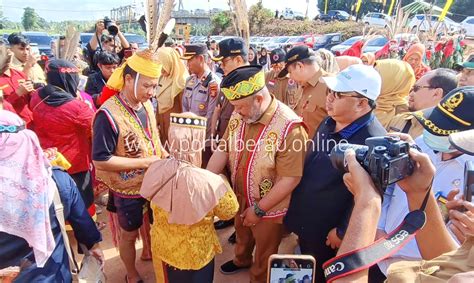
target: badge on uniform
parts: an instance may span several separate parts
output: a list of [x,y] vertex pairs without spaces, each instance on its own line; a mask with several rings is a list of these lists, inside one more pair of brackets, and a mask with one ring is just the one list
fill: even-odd
[[273,80],[269,80],[268,83],[269,86],[272,87],[275,85],[275,81]]
[[218,89],[218,84],[215,82],[211,82],[209,85],[209,94],[211,97],[215,97],[217,95]]
[[288,85],[292,86],[293,84],[294,86],[295,82],[293,79],[289,79],[288,81]]
[[230,131],[233,132],[236,130],[239,125],[239,120],[237,119],[232,119],[229,123],[228,128],[229,126]]
[[273,182],[272,181],[268,179],[264,179],[259,185],[260,193],[260,197],[262,198],[270,191],[273,186]]
[[199,104],[199,106],[198,106],[200,110],[204,110],[206,106],[204,105],[206,104],[201,104],[203,103]]

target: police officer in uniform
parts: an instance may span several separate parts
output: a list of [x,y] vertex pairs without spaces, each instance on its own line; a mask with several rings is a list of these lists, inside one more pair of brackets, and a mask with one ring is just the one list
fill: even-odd
[[[212,72],[207,63],[209,58],[208,47],[204,44],[185,45],[185,52],[181,58],[187,61],[188,70],[191,75],[186,82],[182,103],[183,107],[183,112],[191,112],[195,114],[207,118],[210,122],[217,102],[219,90],[220,80],[217,75]],[[206,147],[203,153],[203,168],[205,168],[209,159],[212,154],[211,149],[211,128],[208,122],[208,126],[206,132]]]
[[282,48],[278,48],[273,50],[270,54],[270,58],[271,68],[265,75],[265,82],[268,89],[276,98],[288,106],[294,110],[300,98],[301,92],[297,83],[287,75],[280,78],[278,75],[285,67],[285,60],[286,52]]

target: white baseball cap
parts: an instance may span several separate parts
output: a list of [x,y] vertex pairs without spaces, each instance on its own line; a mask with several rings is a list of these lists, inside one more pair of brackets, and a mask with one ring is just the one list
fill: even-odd
[[356,64],[350,66],[339,73],[334,77],[324,77],[322,78],[329,89],[338,92],[351,92],[353,91],[370,99],[375,101],[380,94],[381,88],[381,76],[373,67],[360,64]]
[[474,155],[474,130],[465,130],[467,131],[456,132],[458,133],[453,133],[449,135],[449,140],[452,146],[458,150],[466,154],[470,155]]

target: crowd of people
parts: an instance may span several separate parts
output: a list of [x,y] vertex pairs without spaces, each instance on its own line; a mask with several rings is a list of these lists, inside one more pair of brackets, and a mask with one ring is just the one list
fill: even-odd
[[[377,59],[373,53],[337,56],[326,50],[313,51],[306,46],[255,51],[241,37],[229,38],[218,43],[162,46],[156,50],[135,48],[118,30],[119,51],[114,37],[103,36],[104,21],[97,23],[96,33],[87,45],[86,57],[79,53],[68,61],[57,54],[41,67],[32,53],[28,39],[19,33],[9,35],[10,46],[0,46],[0,199],[5,205],[0,206],[0,270],[19,266],[16,282],[71,282],[72,276],[66,241],[54,196],[59,193],[66,220],[72,228],[80,254],[86,249],[103,266],[105,260],[100,245],[104,225],[111,229],[114,243],[119,250],[125,282],[143,282],[137,268],[136,240],[140,237],[144,245],[140,260],[153,260],[156,282],[214,282],[215,256],[223,251],[217,234],[220,229],[233,225],[235,232],[228,241],[234,244],[234,256],[216,269],[226,275],[249,269],[249,282],[267,282],[269,256],[277,254],[283,238],[291,233],[297,236],[299,253],[316,258],[315,274],[305,281],[326,282],[323,264],[333,258],[371,245],[374,241],[386,238],[403,223],[405,216],[425,203],[426,224],[405,246],[356,272],[335,280],[342,282],[414,282],[414,277],[445,281],[473,280],[474,206],[471,201],[463,199],[464,166],[474,160],[474,53],[456,64],[456,70],[428,67],[425,46],[419,42],[408,45],[402,58]],[[351,151],[346,152],[347,173],[333,166],[330,152],[340,143],[364,145],[367,139],[389,135],[410,144],[410,158],[414,164],[414,173],[398,182],[381,189]],[[96,222],[96,205],[105,193],[109,223]]]

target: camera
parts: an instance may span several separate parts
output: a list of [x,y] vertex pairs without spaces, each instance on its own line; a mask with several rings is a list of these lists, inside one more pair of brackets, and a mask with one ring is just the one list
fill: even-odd
[[366,145],[344,144],[338,144],[332,150],[330,156],[331,162],[334,167],[344,172],[348,172],[347,165],[344,154],[347,149],[352,149],[355,151],[356,159],[364,169],[368,172],[379,192],[383,193],[387,186],[396,182],[412,174],[414,169],[414,164],[409,155],[410,145],[406,142],[402,141],[397,137],[385,136],[387,137],[372,137],[365,140]]
[[115,36],[118,34],[118,28],[114,23],[112,20],[107,17],[105,17],[103,21],[104,23],[105,28],[107,29],[110,35]]

